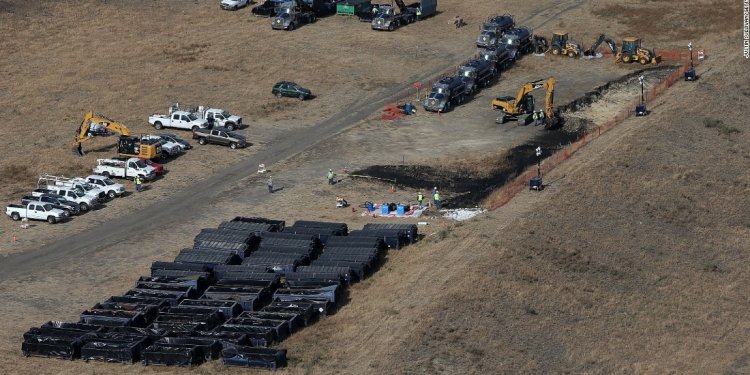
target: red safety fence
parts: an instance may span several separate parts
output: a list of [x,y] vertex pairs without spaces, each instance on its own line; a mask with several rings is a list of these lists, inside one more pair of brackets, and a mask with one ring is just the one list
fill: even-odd
[[[580,149],[629,117],[634,113],[634,108],[640,103],[640,95],[638,95],[631,102],[608,121],[595,129],[582,135],[578,140],[564,147],[545,159],[541,169],[543,174],[547,174],[556,167],[576,153]],[[496,192],[488,199],[490,209],[493,210],[501,207],[508,203],[516,194],[528,187],[529,180],[537,174],[536,166],[530,167]],[[669,88],[678,80],[682,79],[685,71],[689,68],[690,63],[686,62],[680,66],[677,70],[666,77],[652,88],[649,95],[646,98],[646,102],[649,102]],[[669,59],[678,55],[668,55]],[[689,60],[689,53],[685,53],[685,54]]]

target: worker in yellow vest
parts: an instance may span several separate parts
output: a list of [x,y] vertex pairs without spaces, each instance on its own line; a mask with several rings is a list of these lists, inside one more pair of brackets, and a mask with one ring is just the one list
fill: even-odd
[[433,196],[433,202],[436,208],[439,209],[440,209],[440,196],[439,191],[435,190],[435,192]]
[[424,207],[423,206],[423,202],[424,196],[422,192],[419,192],[417,196],[417,201],[420,208]]

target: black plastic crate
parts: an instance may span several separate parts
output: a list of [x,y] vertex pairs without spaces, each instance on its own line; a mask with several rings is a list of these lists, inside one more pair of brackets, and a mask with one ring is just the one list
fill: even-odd
[[92,360],[112,362],[133,363],[139,361],[141,352],[151,341],[146,337],[131,336],[129,337],[123,337],[119,339],[113,339],[101,338],[92,340],[85,343],[81,349],[81,359],[88,361]]
[[181,336],[179,337],[164,337],[155,342],[155,344],[164,346],[197,348],[199,350],[205,361],[207,361],[218,358],[222,348],[220,341],[216,339],[208,337],[189,337]]
[[274,230],[275,228],[274,224],[262,223],[245,222],[237,221],[229,221],[223,222],[218,226],[219,229],[232,230],[247,233],[251,233],[268,232]]
[[237,254],[232,252],[204,250],[200,249],[182,249],[175,259],[175,262],[186,263],[193,263],[204,264],[210,267],[219,264],[241,264],[242,258]]
[[152,305],[157,306],[160,310],[164,309],[170,305],[169,301],[161,298],[147,297],[141,297],[129,296],[112,296],[107,299],[104,303],[122,303],[139,304]]
[[272,329],[273,337],[274,342],[280,342],[288,338],[291,333],[291,330],[288,322],[284,320],[258,318],[250,316],[244,316],[240,317],[236,317],[229,320],[224,324],[227,326],[237,325],[242,326],[249,326]]
[[290,333],[294,333],[307,325],[306,319],[298,313],[290,312],[254,311],[245,311],[238,317],[243,318],[250,318],[282,321],[286,322]]
[[93,309],[91,310],[87,310],[81,313],[79,322],[81,323],[105,326],[124,326],[145,327],[147,322],[143,314],[137,311],[115,310],[99,310]]
[[406,224],[384,223],[369,223],[364,225],[363,231],[374,230],[379,230],[383,229],[390,230],[404,230],[406,233],[410,243],[413,243],[419,240],[418,233],[418,226],[415,224]]
[[149,324],[159,312],[159,308],[157,305],[134,303],[102,302],[104,303],[98,303],[93,306],[91,310],[107,310],[116,311],[120,310],[141,313],[146,325]]
[[199,293],[209,286],[210,282],[209,278],[199,275],[177,276],[155,276],[142,276],[137,280],[140,282],[151,282],[168,284],[187,285],[191,286],[199,292]]
[[345,223],[328,222],[318,221],[300,220],[296,220],[293,226],[298,227],[321,228],[331,229],[336,230],[341,232],[343,236],[348,235],[348,225]]
[[257,223],[268,224],[272,225],[272,231],[283,231],[285,227],[285,221],[281,220],[277,220],[264,218],[260,217],[248,217],[236,216],[232,221],[238,222],[253,223]]
[[261,368],[271,370],[275,370],[287,366],[287,349],[272,349],[240,346],[222,350],[221,355],[222,363],[227,366],[249,367],[256,368]]
[[227,319],[237,316],[242,312],[242,308],[236,301],[224,300],[193,299],[186,299],[181,302],[179,306],[182,307],[208,307],[213,308],[220,312],[226,320]]
[[213,330],[216,332],[229,332],[245,334],[248,342],[251,346],[260,347],[266,347],[272,345],[274,341],[273,340],[274,334],[270,328],[262,327],[239,325],[230,325],[224,324]]
[[76,323],[59,321],[48,321],[39,328],[44,329],[56,329],[74,332],[88,333],[91,332],[102,332],[106,330],[103,326],[80,323]]
[[149,365],[153,364],[173,366],[188,366],[197,365],[203,363],[205,358],[199,347],[176,346],[172,346],[160,344],[153,344],[142,351],[142,364]]
[[166,302],[170,305],[174,306],[178,305],[181,300],[187,297],[184,292],[174,291],[161,290],[145,289],[132,289],[125,293],[125,297],[142,297],[149,298],[160,299]]
[[80,357],[80,350],[85,342],[82,335],[76,338],[64,337],[57,337],[45,335],[26,335],[25,333],[21,349],[24,356],[34,356],[52,358],[59,358],[72,360]]

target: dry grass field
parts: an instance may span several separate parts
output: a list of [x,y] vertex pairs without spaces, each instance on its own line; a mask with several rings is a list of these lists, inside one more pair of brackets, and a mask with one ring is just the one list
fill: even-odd
[[[430,78],[473,53],[476,27],[487,14],[510,12],[542,34],[564,28],[585,45],[602,32],[618,37],[633,33],[643,37],[649,47],[680,48],[689,40],[707,51],[709,58],[699,66],[697,83],[680,82],[650,103],[651,116],[626,119],[545,177],[548,187],[542,193],[523,192],[502,208],[465,222],[452,222],[427,213],[423,242],[390,254],[378,273],[351,289],[348,303],[338,312],[280,344],[289,349],[290,365],[282,374],[633,373],[750,373],[747,254],[750,243],[750,131],[747,127],[750,66],[740,55],[740,6],[728,1],[699,1],[682,6],[668,1],[572,1],[525,4],[489,0],[441,1],[443,12],[432,20],[389,33],[375,33],[355,20],[332,17],[290,33],[271,32],[267,19],[249,17],[249,10],[222,12],[214,1],[0,1],[0,51],[14,51],[0,56],[0,113],[5,141],[0,147],[0,195],[8,202],[31,189],[39,173],[83,174],[96,158],[111,155],[110,139],[95,140],[84,159],[70,155],[69,143],[84,111],[95,110],[122,121],[136,133],[150,131],[145,117],[175,101],[214,104],[244,116],[252,147],[238,152],[219,147],[196,148],[167,165],[171,172],[137,198],[132,196],[108,203],[107,207],[58,226],[37,225],[16,244],[9,244],[10,219],[0,227],[0,255],[28,252],[161,202],[224,168],[269,149],[289,131],[310,127],[350,106],[355,107],[384,91]],[[420,115],[394,123],[381,121],[377,113],[323,143],[271,166],[282,192],[261,196],[263,178],[252,176],[217,192],[211,203],[159,225],[139,227],[131,237],[83,257],[64,257],[41,268],[26,267],[0,282],[3,318],[0,331],[0,371],[11,374],[186,373],[212,374],[228,371],[216,361],[191,369],[24,358],[19,354],[23,331],[52,319],[75,320],[79,312],[110,296],[123,293],[156,260],[170,260],[199,230],[240,214],[282,218],[345,221],[354,229],[374,219],[332,208],[332,196],[343,193],[351,202],[413,199],[413,191],[388,192],[384,184],[347,179],[335,187],[326,186],[321,173],[332,164],[339,170],[397,161],[405,153],[414,165],[439,165],[483,177],[510,147],[531,140],[539,130],[509,126],[492,135],[483,124],[494,116],[484,98],[437,119]],[[554,73],[576,84],[560,82],[562,103],[639,67],[605,66],[605,61],[567,61],[559,65],[529,57],[484,96],[516,91],[518,83]],[[318,96],[314,101],[278,100],[270,96],[270,86],[282,77],[308,85]],[[595,125],[626,100],[618,90],[575,115]],[[385,137],[405,152],[384,152],[371,146],[376,137]],[[471,26],[457,32],[448,24],[456,13],[465,17]],[[587,66],[597,70],[585,77]]]

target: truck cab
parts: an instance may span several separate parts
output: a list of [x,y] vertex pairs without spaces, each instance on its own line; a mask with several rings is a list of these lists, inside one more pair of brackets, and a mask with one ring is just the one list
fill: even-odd
[[111,198],[118,197],[122,196],[125,192],[125,188],[123,184],[116,183],[109,178],[104,176],[98,175],[90,175],[86,177],[87,181],[92,184],[98,186],[105,191],[107,196]]
[[87,195],[82,191],[77,189],[66,187],[51,185],[46,186],[50,193],[57,194],[62,196],[69,200],[77,203],[81,211],[85,212],[96,207],[99,203],[98,199],[91,196]]
[[169,109],[169,115],[155,114],[149,116],[149,123],[153,125],[158,130],[168,127],[173,128],[191,130],[208,127],[207,121],[205,119],[201,119],[193,113],[179,108],[175,103]]
[[397,13],[395,7],[388,5],[381,5],[378,9],[377,13],[371,22],[371,28],[374,30],[383,30],[392,31],[401,26],[407,24],[414,22],[416,19],[416,15],[411,12],[406,12],[402,11]]
[[26,218],[30,220],[38,220],[47,221],[51,224],[54,224],[62,220],[66,217],[64,211],[59,209],[54,208],[52,204],[40,202],[30,202],[26,205],[18,204],[12,204],[6,207],[6,214],[15,221],[21,220],[22,218]]
[[470,93],[465,83],[460,76],[452,76],[443,78],[434,84],[432,90],[424,101],[423,106],[425,110],[437,112],[448,112],[455,105],[461,104]]
[[230,131],[233,131],[242,127],[242,118],[239,116],[233,115],[225,110],[216,108],[211,108],[205,109],[199,105],[197,115],[201,118],[208,120],[210,118],[214,118],[214,126],[221,126],[226,128]]

